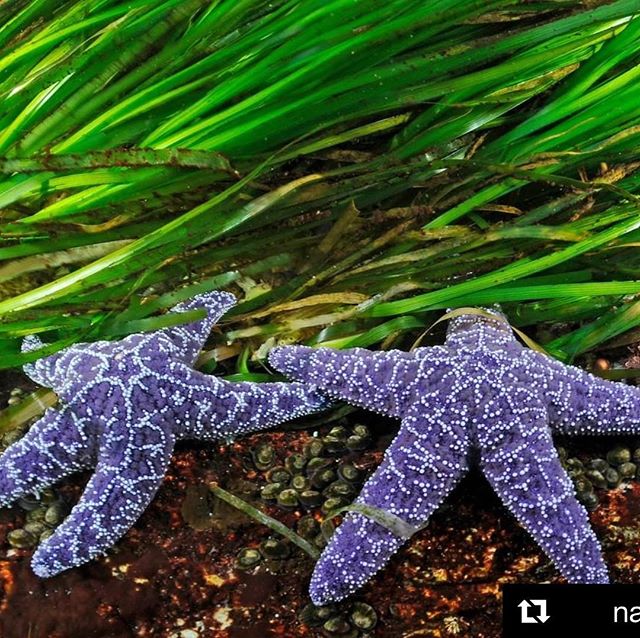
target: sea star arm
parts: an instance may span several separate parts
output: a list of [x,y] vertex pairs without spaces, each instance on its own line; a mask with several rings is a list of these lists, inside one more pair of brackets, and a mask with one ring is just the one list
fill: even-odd
[[[71,396],[85,384],[80,375],[74,375],[74,369],[79,366],[81,369],[94,368],[96,378],[101,371],[106,372],[109,368],[109,362],[118,350],[138,348],[142,342],[147,353],[156,350],[165,357],[179,360],[190,365],[195,361],[207,338],[212,327],[228,309],[237,301],[231,293],[214,291],[199,295],[172,308],[171,313],[180,313],[203,308],[207,315],[199,320],[162,329],[147,334],[133,334],[120,341],[99,341],[91,343],[79,343],[27,364],[23,368],[26,374],[37,383],[43,386],[52,388],[64,397]],[[29,335],[22,341],[22,352],[28,352],[37,349],[45,345],[36,335]]]
[[[80,343],[65,348],[53,354],[24,365],[23,370],[33,381],[44,387],[51,388],[59,395],[69,395],[69,401],[75,392],[71,389],[74,378],[81,376],[76,373],[80,367],[91,367],[94,377],[98,377],[102,371],[108,369],[108,361],[113,344],[107,341],[98,341],[90,344]],[[35,335],[29,335],[22,340],[22,352],[28,352],[38,349],[46,345]]]
[[527,356],[539,365],[530,367],[530,371],[539,386],[544,388],[544,398],[548,407],[550,425],[555,432],[566,434],[637,434],[640,430],[640,388],[617,382],[602,379],[576,367],[565,365],[540,353],[529,352]]
[[24,437],[9,447],[0,458],[0,505],[5,505],[26,494],[36,492],[51,485],[68,474],[91,466],[95,460],[95,451],[89,441],[86,419],[79,417],[69,408],[64,408],[58,411],[50,409],[30,429]]
[[79,565],[103,553],[117,541],[133,524],[149,504],[161,483],[169,463],[174,444],[174,437],[170,429],[166,427],[161,414],[140,416],[138,421],[129,428],[107,428],[101,437],[98,461],[95,473],[88,483],[82,496],[67,518],[54,534],[40,545],[34,554],[32,564],[34,572],[41,577],[49,577],[71,567]]
[[430,353],[434,352],[433,363],[434,369],[441,360],[443,348],[421,348],[419,355],[394,350],[379,352],[358,348],[342,351],[329,348],[314,348],[302,346],[284,346],[275,348],[270,352],[269,361],[276,369],[288,376],[325,391],[331,397],[393,417],[401,417],[413,395],[414,385],[408,379],[418,380],[419,372],[427,376],[430,363]]
[[[400,432],[386,452],[382,463],[365,485],[357,501],[391,513],[415,528],[423,525],[467,469],[466,455],[469,443],[462,421],[464,416],[447,414],[443,406],[444,401],[432,401],[426,402],[419,410],[409,412],[402,422]],[[322,605],[345,598],[359,588],[387,563],[390,558],[407,539],[361,513],[349,513],[338,528],[315,567],[310,586],[311,598],[316,605]]]
[[329,405],[329,400],[315,388],[299,383],[233,383],[195,371],[181,364],[175,364],[171,366],[176,394],[173,405],[180,404],[176,409],[180,438],[215,439],[231,437],[268,428],[291,419],[321,410]]
[[153,334],[160,348],[164,350],[170,349],[172,354],[177,358],[187,364],[193,364],[205,343],[213,326],[236,302],[236,298],[231,293],[219,291],[211,291],[194,297],[172,308],[170,313],[181,313],[193,310],[202,309],[206,310],[206,316],[199,320],[159,330]]
[[546,408],[529,390],[521,388],[519,392],[510,390],[486,406],[485,419],[508,425],[489,429],[479,435],[481,466],[490,483],[501,499],[552,560],[562,575],[573,583],[607,583],[608,577],[598,541],[590,526],[586,510],[576,499],[572,482],[562,467],[555,451],[546,419]]
[[[23,367],[24,372],[35,382],[44,387],[53,387],[56,376],[56,369],[55,364],[60,355],[68,349],[65,349],[56,354],[41,358],[33,362],[25,364]],[[39,349],[45,345],[37,335],[28,335],[22,340],[21,351],[25,353]]]

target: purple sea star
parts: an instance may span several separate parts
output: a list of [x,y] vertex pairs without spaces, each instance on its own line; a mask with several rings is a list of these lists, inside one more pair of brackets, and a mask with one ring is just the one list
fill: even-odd
[[[335,398],[402,420],[400,430],[374,475],[368,480],[356,502],[389,513],[414,530],[423,525],[475,459],[499,497],[550,557],[566,580],[577,583],[608,583],[608,576],[597,539],[591,528],[585,508],[576,499],[573,484],[562,467],[552,442],[552,433],[575,434],[623,434],[640,432],[640,391],[633,387],[604,380],[518,344],[505,320],[465,314],[450,322],[445,345],[406,351],[374,352],[358,348],[344,351],[288,345],[271,350],[270,363],[286,375],[316,387]],[[345,598],[369,580],[409,537],[359,512],[348,513],[315,566],[310,587],[313,603],[320,605]]]
[[[163,479],[177,439],[218,439],[261,430],[325,406],[327,402],[319,393],[299,383],[232,383],[195,371],[192,366],[214,323],[234,304],[235,298],[230,293],[214,292],[200,295],[173,308],[174,313],[204,308],[207,315],[201,320],[144,334],[134,334],[119,341],[78,344],[25,366],[25,371],[36,383],[53,388],[64,404],[60,410],[48,410],[23,438],[9,447],[0,458],[0,507],[26,494],[40,490],[74,471],[94,467],[95,471],[81,498],[62,525],[35,552],[31,564],[37,576],[48,577],[102,554],[130,528],[151,501]],[[29,350],[40,345],[36,338],[27,338],[24,349]]]

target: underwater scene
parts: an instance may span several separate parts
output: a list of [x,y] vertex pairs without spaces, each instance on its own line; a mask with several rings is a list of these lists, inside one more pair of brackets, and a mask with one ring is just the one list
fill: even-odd
[[640,616],[640,0],[11,0],[0,4],[0,638],[555,638],[577,612],[587,629],[634,636]]

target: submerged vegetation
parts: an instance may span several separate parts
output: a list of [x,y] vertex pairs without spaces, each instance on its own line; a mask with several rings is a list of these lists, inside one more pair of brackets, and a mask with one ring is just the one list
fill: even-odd
[[246,294],[224,327],[226,343],[200,362],[209,370],[216,360],[236,357],[239,377],[263,378],[248,366],[273,343],[293,340],[339,347],[408,344],[447,307],[500,304],[515,326],[553,321],[582,322],[580,326],[544,344],[552,354],[566,360],[640,325],[640,170],[640,21],[638,0],[492,0],[488,1],[228,0],[29,0],[3,4],[0,10],[0,367],[14,367],[38,355],[19,352],[22,336],[36,332],[56,350],[71,343],[155,329],[168,321],[157,312],[207,289],[233,288]]

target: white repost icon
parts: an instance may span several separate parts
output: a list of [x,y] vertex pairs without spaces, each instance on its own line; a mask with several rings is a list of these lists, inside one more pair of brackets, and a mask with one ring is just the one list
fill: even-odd
[[[528,624],[545,623],[550,617],[547,613],[547,601],[543,599],[532,599],[529,601],[524,599],[518,606],[521,610],[521,623]],[[539,613],[536,615],[532,610],[539,607]]]

